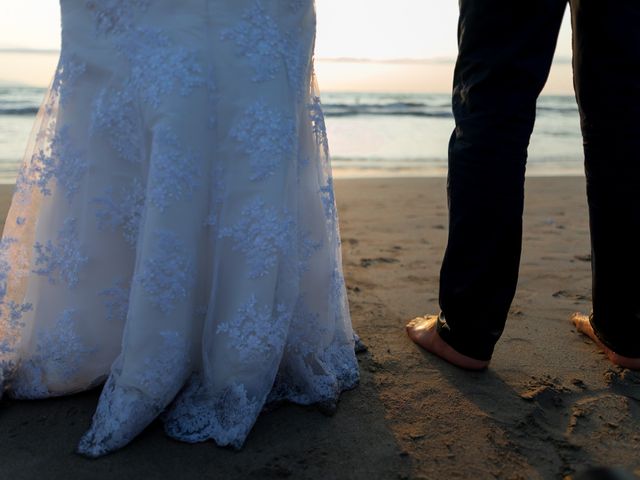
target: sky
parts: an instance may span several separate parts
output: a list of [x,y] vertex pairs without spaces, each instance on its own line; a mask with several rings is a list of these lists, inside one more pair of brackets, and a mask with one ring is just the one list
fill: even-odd
[[[318,16],[317,71],[321,88],[330,91],[400,91],[445,92],[450,90],[453,63],[456,53],[456,37],[458,6],[456,0],[341,0],[316,0]],[[12,2],[3,2],[0,20],[0,82],[16,82],[47,85],[56,61],[56,53],[28,53],[7,50],[35,49],[54,50],[59,47],[59,8],[57,0],[20,0]],[[560,36],[556,58],[563,60],[555,63],[547,89],[547,93],[569,93],[571,89],[571,69],[565,60],[571,56],[570,29],[566,20]]]

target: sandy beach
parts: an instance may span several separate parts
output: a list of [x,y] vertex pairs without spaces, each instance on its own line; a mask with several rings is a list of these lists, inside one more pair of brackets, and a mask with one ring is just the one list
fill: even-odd
[[[166,438],[157,422],[122,451],[93,462],[73,454],[76,443],[89,424],[100,392],[94,391],[70,397],[40,401],[2,401],[0,407],[0,479],[192,478],[393,479],[493,478],[506,479],[564,478],[593,465],[619,465],[640,475],[640,375],[610,365],[589,340],[577,334],[567,318],[574,310],[588,312],[590,305],[589,243],[584,180],[576,177],[528,178],[524,246],[519,287],[504,336],[488,371],[480,373],[463,372],[419,350],[406,337],[403,326],[410,318],[437,311],[438,272],[447,234],[445,179],[383,179],[337,180],[336,185],[342,229],[344,261],[354,326],[369,349],[359,356],[362,375],[361,387],[344,395],[336,415],[328,418],[315,410],[287,405],[261,416],[241,453],[215,447],[212,443],[186,445]],[[0,187],[0,205],[4,220],[12,186]]]

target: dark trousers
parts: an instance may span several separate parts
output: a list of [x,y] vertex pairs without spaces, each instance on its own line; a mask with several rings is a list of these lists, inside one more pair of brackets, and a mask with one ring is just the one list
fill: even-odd
[[[476,359],[488,360],[503,330],[517,284],[521,248],[525,166],[530,135],[534,125],[537,97],[546,82],[567,0],[460,0],[459,55],[454,75],[453,108],[456,124],[449,146],[448,196],[450,215],[449,239],[441,271],[440,290],[441,317],[437,328],[444,340],[458,351]],[[573,29],[573,59],[575,92],[580,111],[584,148],[592,248],[593,300],[592,326],[603,343],[621,355],[640,358],[640,74],[640,0],[570,0]]]

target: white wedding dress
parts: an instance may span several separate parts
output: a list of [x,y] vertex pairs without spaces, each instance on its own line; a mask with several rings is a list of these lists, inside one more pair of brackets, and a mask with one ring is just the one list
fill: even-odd
[[358,370],[342,272],[337,219],[323,115],[314,84],[312,56],[315,36],[315,14],[313,0],[62,0],[62,47],[59,67],[39,115],[17,183],[0,246],[0,392],[15,398],[44,398],[86,390],[105,383],[90,429],[80,440],[79,453],[96,457],[124,446],[159,415],[169,436],[192,443],[212,439],[218,444],[240,448],[265,404],[283,401],[334,407],[341,392],[358,384]]

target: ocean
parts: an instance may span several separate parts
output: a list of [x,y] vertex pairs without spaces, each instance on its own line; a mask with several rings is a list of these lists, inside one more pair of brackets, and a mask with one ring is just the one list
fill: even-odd
[[[445,176],[448,140],[454,125],[449,94],[342,93],[326,92],[322,95],[333,163],[334,176],[349,177]],[[530,144],[527,174],[537,176],[579,175],[583,172],[582,148],[577,107],[573,96],[543,96],[539,99],[536,126]],[[39,106],[45,93],[43,88],[19,86],[0,86],[0,183],[13,183]]]

